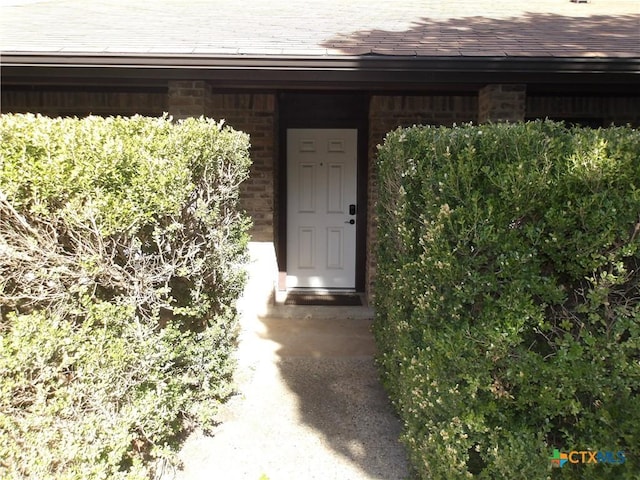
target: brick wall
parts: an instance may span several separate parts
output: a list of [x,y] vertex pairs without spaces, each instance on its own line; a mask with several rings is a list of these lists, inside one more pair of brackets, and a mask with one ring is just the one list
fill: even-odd
[[602,126],[630,124],[635,127],[640,127],[640,97],[627,97],[623,96],[611,97],[576,96],[554,96],[532,95],[527,97],[526,104],[526,118],[537,118],[570,119],[574,121],[581,120],[590,121],[588,120],[602,121]]
[[209,94],[209,86],[203,81],[183,80],[185,81],[170,81],[168,85],[168,94],[167,94],[169,109],[169,113],[176,119],[180,119],[188,117],[199,117],[205,115],[206,109],[206,105]]
[[91,114],[106,116],[111,115],[131,116],[137,114],[152,116],[160,116],[167,111],[167,94],[163,91],[111,91],[56,89],[43,89],[33,90],[19,89],[15,90],[3,88],[1,93],[0,106],[0,113],[21,113],[32,112],[54,117],[59,116],[85,116]]
[[372,286],[376,269],[375,246],[377,223],[376,211],[377,195],[376,161],[377,155],[377,145],[382,144],[386,133],[400,126],[404,127],[416,124],[449,125],[477,121],[478,117],[478,98],[474,96],[384,96],[376,95],[371,98],[369,114],[369,163],[368,196],[367,251],[366,292],[369,299],[373,298]]
[[524,120],[525,116],[526,85],[492,84],[481,88],[478,94],[478,123],[493,122],[516,122]]
[[275,208],[276,147],[277,132],[276,127],[276,100],[274,94],[267,93],[219,94],[214,92],[210,95],[206,110],[206,115],[218,119],[224,119],[229,125],[250,135],[252,165],[249,178],[241,186],[241,205],[253,218],[252,240],[274,242]]

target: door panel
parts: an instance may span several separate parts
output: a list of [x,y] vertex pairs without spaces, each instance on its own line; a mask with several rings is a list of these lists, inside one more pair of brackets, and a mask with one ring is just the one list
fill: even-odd
[[329,164],[328,167],[327,183],[328,203],[327,212],[329,213],[344,214],[344,191],[343,191],[345,183],[344,178],[344,165],[340,164]]
[[311,269],[315,268],[315,229],[312,227],[300,227],[298,230],[298,262],[297,264],[299,269]]
[[340,227],[333,228],[329,228],[327,232],[328,233],[327,246],[327,269],[340,269],[344,268],[343,256],[344,248],[343,240],[344,236],[344,228]]
[[288,191],[287,226],[287,287],[339,288],[354,289],[355,285],[356,215],[349,214],[349,205],[356,205],[357,169],[357,129],[288,129],[287,134],[287,185]]
[[299,169],[299,188],[298,192],[299,198],[298,211],[306,213],[315,213],[316,209],[315,205],[316,197],[316,185],[317,181],[316,174],[316,166],[312,164],[300,164]]

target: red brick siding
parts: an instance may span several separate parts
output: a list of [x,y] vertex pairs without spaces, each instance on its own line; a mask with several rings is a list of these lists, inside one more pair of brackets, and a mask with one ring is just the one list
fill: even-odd
[[205,115],[206,109],[206,103],[209,92],[209,88],[205,81],[194,81],[188,80],[186,81],[173,81],[169,82],[168,91],[168,97],[169,111],[172,116],[177,119],[189,117],[199,117]]
[[480,89],[478,96],[478,123],[493,122],[504,122],[502,121],[516,122],[524,120],[525,116],[526,85],[510,85],[492,84]]
[[116,115],[131,116],[137,114],[152,116],[160,116],[168,110],[167,95],[163,92],[94,91],[52,90],[43,89],[33,90],[13,90],[4,88],[1,93],[0,112],[5,113],[24,113],[31,112],[53,117],[60,116],[85,116],[90,114],[101,115]]
[[526,104],[526,118],[578,119],[595,119],[602,120],[603,126],[629,124],[635,127],[640,127],[640,96],[628,97],[624,96],[614,97],[568,96],[554,96],[532,95],[527,97]]

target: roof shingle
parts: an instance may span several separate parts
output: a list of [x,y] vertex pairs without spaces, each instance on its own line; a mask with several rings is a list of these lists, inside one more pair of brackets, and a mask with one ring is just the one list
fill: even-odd
[[444,56],[640,57],[640,0],[593,0],[589,3],[574,3],[569,0],[550,0],[495,2],[495,0],[457,1],[406,0],[399,2],[384,0],[309,0],[302,2],[287,0],[255,0],[231,2],[227,0],[105,0],[97,3],[80,0],[0,0],[0,48],[3,52],[146,54],[176,54],[284,56],[291,55],[315,57],[375,54],[379,55]]

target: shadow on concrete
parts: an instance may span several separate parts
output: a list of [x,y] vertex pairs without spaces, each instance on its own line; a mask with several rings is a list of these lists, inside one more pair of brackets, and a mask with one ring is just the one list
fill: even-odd
[[381,55],[456,56],[499,56],[584,57],[588,56],[603,57],[638,57],[640,41],[640,14],[616,15],[589,15],[583,6],[576,5],[576,16],[530,13],[518,17],[492,18],[481,16],[466,16],[462,18],[421,18],[416,20],[410,29],[401,31],[381,30],[367,30],[338,35],[323,41],[322,46],[345,54],[354,55],[376,54]]
[[[297,318],[261,318],[266,330],[260,336],[278,344],[278,369],[288,388],[297,396],[300,419],[321,435],[325,444],[360,470],[363,478],[392,480],[408,478],[408,469],[404,449],[398,439],[401,432],[401,426],[379,381],[373,358],[376,350],[370,330],[371,318],[350,318],[349,310],[359,316],[368,309],[353,307],[324,307],[310,310],[306,307],[288,307],[298,311]],[[336,316],[330,316],[333,308]]]

